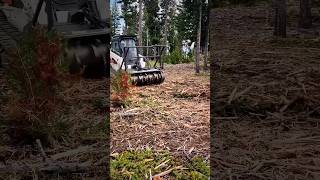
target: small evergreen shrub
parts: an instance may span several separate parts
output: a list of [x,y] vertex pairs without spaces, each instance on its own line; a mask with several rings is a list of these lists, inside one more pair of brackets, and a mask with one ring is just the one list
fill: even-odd
[[14,51],[10,53],[9,66],[7,74],[8,85],[11,91],[11,97],[8,103],[8,127],[9,125],[8,133],[14,141],[16,143],[33,143],[36,139],[40,139],[45,144],[50,144],[50,140],[52,137],[50,126],[55,123],[53,122],[59,99],[57,95],[57,90],[59,87],[59,74],[58,65],[63,49],[62,40],[59,34],[55,32],[47,32],[46,28],[41,26],[37,26],[25,35],[18,45],[18,48]]
[[193,62],[193,55],[194,54],[190,53],[187,58],[183,57],[183,56],[179,48],[175,48],[170,54],[164,57],[164,62],[168,64],[175,64],[186,63]]
[[129,103],[129,98],[131,95],[130,90],[132,86],[132,84],[130,80],[130,76],[126,71],[122,71],[122,70],[118,72],[112,77],[111,82],[111,100],[117,105],[127,105],[128,101]]

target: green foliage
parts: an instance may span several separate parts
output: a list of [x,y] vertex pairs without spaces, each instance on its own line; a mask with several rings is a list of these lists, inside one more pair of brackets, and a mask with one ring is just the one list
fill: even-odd
[[[197,31],[199,24],[199,9],[200,3],[199,1],[189,0],[183,0],[180,6],[178,6],[179,13],[175,19],[175,22],[179,36],[180,43],[182,39],[189,39],[193,42],[197,41],[196,40],[197,35]],[[202,5],[202,23],[201,27],[203,32],[205,31],[205,21],[204,21],[207,17],[207,5],[204,0],[202,0],[201,7]]]
[[190,39],[191,41],[195,41],[196,39],[198,22],[199,18],[199,5],[197,1],[189,0],[183,0],[180,6],[178,6],[179,13],[175,20],[176,20],[176,25],[179,35],[179,40],[186,39]]
[[123,180],[131,178],[132,179],[145,179],[145,173],[150,174],[148,173],[149,169],[153,168],[154,162],[154,154],[149,150],[139,152],[129,151],[124,152],[111,161],[111,177],[113,177],[113,179],[123,179]]
[[194,59],[192,54],[188,54],[190,55],[186,58],[184,58],[180,50],[176,47],[170,54],[164,57],[164,62],[170,64],[175,64],[186,63],[193,62]]
[[195,173],[196,172],[200,172],[203,177],[203,175],[207,177],[210,175],[210,168],[207,162],[205,162],[203,158],[198,156],[197,156],[193,158],[192,157],[191,163],[189,165],[189,169],[193,169]]
[[[173,157],[167,152],[156,153],[151,151],[150,149],[139,151],[126,151],[118,155],[115,155],[111,161],[111,177],[116,180],[122,180],[131,179],[133,180],[148,179],[150,175],[150,169],[153,176],[154,175],[174,167],[181,166],[182,164],[180,161]],[[207,180],[209,176],[209,164],[199,157],[195,157],[189,162],[183,164],[184,169],[176,169],[172,171],[169,175],[169,179],[182,179],[186,180],[190,178],[196,180]],[[163,164],[163,167],[158,165]]]
[[181,52],[180,53],[179,49],[176,48],[176,49],[164,58],[165,63],[172,64],[177,64],[182,63],[182,59],[183,59]]
[[202,48],[205,44],[206,34],[209,22],[208,4],[203,0],[201,0],[201,4],[200,6],[200,1],[188,0],[182,0],[181,4],[178,7],[179,13],[174,19],[175,28],[178,33],[176,34],[178,35],[171,35],[172,37],[177,38],[178,41],[171,39],[169,39],[171,43],[172,43],[174,47],[181,44],[182,40],[186,40],[188,39],[192,41],[192,42],[196,42],[197,38],[197,33],[199,25],[200,15],[199,7],[201,6],[202,13],[201,20],[201,46]]
[[138,17],[137,6],[135,5],[137,1],[138,0],[122,0],[123,4],[122,8],[123,16],[125,22],[126,28],[126,34],[136,34],[137,32],[137,21]]
[[195,57],[193,53],[190,53],[187,58],[185,58],[183,59],[183,63],[187,63],[192,62],[194,61]]
[[157,13],[159,10],[158,4],[159,0],[145,0],[145,7],[144,11],[145,15],[144,18],[147,29],[148,27],[149,34],[150,44],[160,44],[160,32],[161,28],[163,28],[160,23],[157,19]]

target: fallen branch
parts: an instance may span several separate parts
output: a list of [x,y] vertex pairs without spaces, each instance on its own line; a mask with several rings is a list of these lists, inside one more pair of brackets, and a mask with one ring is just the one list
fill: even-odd
[[52,161],[53,160],[57,160],[65,157],[69,157],[80,153],[84,153],[90,151],[91,149],[91,147],[89,146],[80,146],[82,147],[78,147],[77,149],[70,150],[65,152],[59,153],[56,154],[51,156]]
[[154,178],[164,176],[170,174],[173,170],[178,169],[182,169],[180,170],[187,169],[189,168],[183,168],[182,166],[178,166],[173,168],[172,168],[163,172],[157,174],[152,177]]

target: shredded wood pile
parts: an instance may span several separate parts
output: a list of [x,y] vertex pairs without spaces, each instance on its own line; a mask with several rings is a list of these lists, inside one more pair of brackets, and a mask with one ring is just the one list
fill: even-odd
[[298,38],[294,33],[295,27],[290,26],[287,40],[276,40],[272,38],[272,30],[266,21],[266,6],[247,8],[243,7],[219,9],[212,10],[211,17],[212,21],[211,38],[214,43],[212,48],[214,60],[213,67],[213,109],[212,140],[212,161],[213,175],[215,179],[302,179],[318,179],[320,175],[320,134],[319,130],[320,114],[320,45],[313,45],[317,38],[307,40]]
[[[107,177],[107,163],[109,163],[108,145],[108,134],[106,126],[107,87],[106,80],[89,80],[77,79],[63,84],[64,88],[60,95],[65,103],[63,107],[60,107],[61,117],[58,121],[58,123],[52,124],[52,129],[57,130],[53,133],[59,138],[54,140],[52,146],[46,147],[40,141],[36,141],[31,145],[18,146],[11,143],[11,139],[6,135],[5,131],[8,127],[2,124],[2,118],[0,122],[1,126],[0,132],[0,136],[2,140],[0,144],[0,179],[25,178],[54,179],[58,177],[65,179],[77,178],[96,179],[103,179]],[[0,112],[6,112],[6,104],[1,104]],[[1,100],[5,99],[8,94],[4,93]]]
[[123,109],[114,107],[111,108],[111,138],[112,144],[111,149],[113,153],[120,153],[126,150],[134,150],[145,149],[147,146],[155,151],[160,151],[167,150],[177,157],[186,157],[197,155],[208,158],[209,154],[210,135],[209,132],[209,99],[210,95],[209,86],[209,73],[196,76],[194,72],[194,64],[180,64],[178,65],[166,65],[164,71],[166,79],[161,85],[157,85],[140,87],[133,87],[132,92],[133,96],[128,107]]

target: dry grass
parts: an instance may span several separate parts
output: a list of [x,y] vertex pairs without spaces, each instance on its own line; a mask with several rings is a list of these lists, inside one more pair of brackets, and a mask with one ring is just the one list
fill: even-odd
[[208,157],[209,153],[209,75],[195,76],[193,64],[181,64],[179,65],[170,65],[166,66],[164,71],[166,78],[163,84],[159,85],[139,87],[134,87],[133,91],[134,97],[131,98],[131,103],[128,107],[123,109],[119,108],[111,108],[111,115],[112,145],[111,148],[112,152],[122,152],[129,149],[145,149],[147,146],[155,151],[167,150],[175,156],[179,156],[183,157],[197,155]]
[[[108,170],[106,167],[109,162],[108,146],[109,136],[106,119],[107,107],[107,87],[106,80],[85,80],[77,78],[63,83],[63,90],[58,97],[62,97],[65,103],[60,109],[61,114],[57,120],[53,123],[51,128],[56,138],[53,142],[53,145],[49,147],[43,147],[43,151],[47,159],[46,161],[43,160],[44,156],[36,143],[30,145],[18,146],[11,144],[9,137],[5,134],[5,130],[10,127],[1,126],[1,137],[3,140],[0,145],[0,169],[1,177],[7,179],[18,178],[18,177],[47,179],[61,177],[59,178],[78,179],[85,178],[101,179],[106,178]],[[55,167],[62,167],[62,170],[53,170],[57,172],[50,175],[43,172],[45,168],[50,169]],[[5,104],[1,104],[1,112],[5,112],[6,108]],[[4,97],[8,96],[10,92],[6,91]],[[79,169],[74,169],[76,165],[80,165]],[[32,173],[32,167],[36,170]],[[37,170],[43,170],[39,173]],[[17,170],[17,174],[13,173]],[[67,172],[70,174],[63,174]]]

